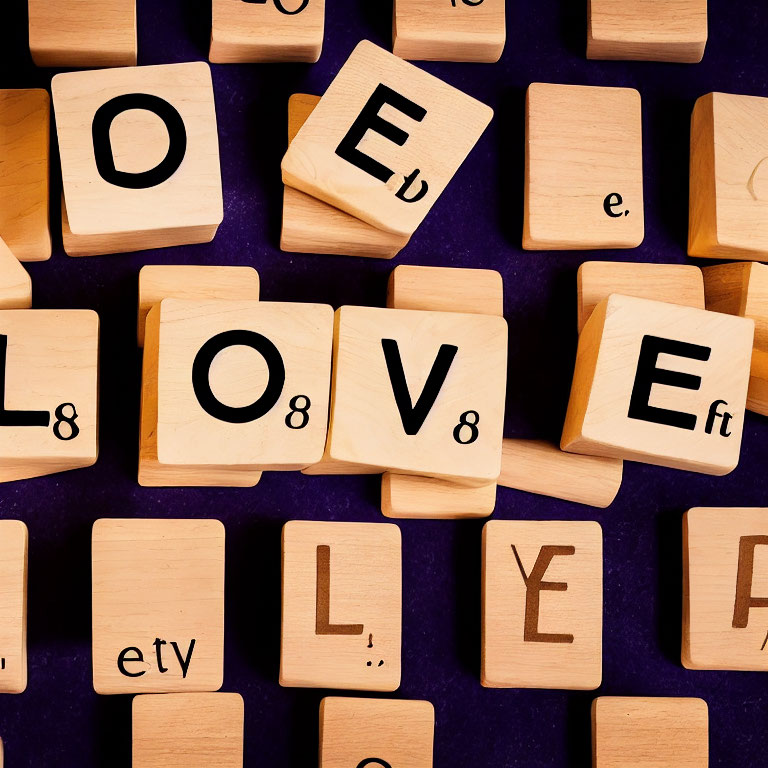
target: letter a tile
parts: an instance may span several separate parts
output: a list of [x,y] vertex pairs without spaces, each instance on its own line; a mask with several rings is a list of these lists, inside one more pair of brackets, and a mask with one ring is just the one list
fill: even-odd
[[483,598],[481,683],[486,687],[515,688],[595,689],[601,684],[602,672],[603,559],[602,530],[597,522],[561,521],[489,521],[483,530]]
[[401,653],[402,591],[401,537],[399,528],[393,524],[291,521],[284,526],[282,544],[282,626],[280,684],[289,687],[317,687],[382,691],[395,691],[400,685]]
[[[23,522],[15,520],[0,520],[0,693],[22,693],[27,687],[27,569],[28,534],[27,527]],[[0,743],[0,768],[2,767],[2,747]]]

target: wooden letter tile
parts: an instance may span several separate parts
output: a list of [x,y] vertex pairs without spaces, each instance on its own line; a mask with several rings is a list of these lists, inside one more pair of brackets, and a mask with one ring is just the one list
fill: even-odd
[[381,691],[394,691],[399,687],[401,670],[402,573],[400,529],[393,524],[291,521],[284,526],[282,544],[282,621],[280,685],[292,687],[319,687]]
[[508,330],[504,318],[493,316],[347,306],[337,310],[332,414],[330,428],[330,457],[335,460],[374,466],[401,473],[432,476],[476,486],[495,482],[500,472],[502,431],[506,390]]
[[320,707],[320,745],[319,768],[342,768],[390,766],[394,768],[432,768],[435,716],[433,705],[429,701],[327,697],[322,700]]
[[29,0],[29,44],[32,57],[37,66],[65,68],[126,67],[136,65],[137,58],[136,0]]
[[[28,534],[27,527],[23,522],[15,520],[0,520],[0,693],[22,693],[27,687],[27,568]],[[2,768],[2,746],[0,742],[0,768]]]
[[94,524],[92,542],[93,681],[96,692],[102,694],[187,692],[219,690],[223,678],[224,594],[225,533],[223,525],[217,520],[100,519]]
[[595,689],[600,685],[602,673],[603,557],[602,532],[599,523],[574,521],[489,521],[483,529],[483,599],[481,682],[485,687],[518,688]]
[[204,62],[65,73],[54,76],[52,86],[63,178],[62,224],[65,250],[72,256],[96,255],[212,241],[224,215],[215,109],[210,67]]
[[0,235],[19,261],[39,261],[50,259],[52,246],[49,225],[49,186],[50,98],[46,90],[31,89],[27,90],[0,90],[0,166],[2,170],[2,183],[0,187]]
[[635,89],[534,83],[528,88],[526,108],[526,156],[523,248],[533,250],[560,250],[606,248],[635,248],[644,239],[641,103],[640,95]]
[[217,63],[285,62],[316,62],[320,58],[324,33],[325,0],[224,0],[212,0],[212,31],[209,61]]
[[497,62],[501,56],[506,40],[505,1],[498,0],[440,0],[439,5],[429,0],[395,0],[395,10],[393,32],[393,53],[403,59],[484,62]]
[[569,405],[560,448],[570,452],[626,459],[716,475],[727,474],[738,465],[747,391],[754,324],[752,320],[661,302],[613,294],[598,305],[581,333]]
[[31,307],[32,301],[32,288],[30,276],[1,238],[0,240],[0,309],[26,309]]
[[496,503],[496,482],[476,487],[467,487],[442,479],[386,472],[382,477],[381,500],[382,513],[389,518],[443,519],[478,518],[487,517],[493,513]]
[[708,708],[705,701],[695,698],[598,697],[592,704],[593,768],[707,768],[709,764],[709,737]]
[[407,238],[414,232],[493,118],[491,109],[440,80],[367,41],[362,41],[356,48],[290,145],[282,163],[283,182],[288,185],[335,206],[376,227]]
[[710,93],[698,99],[693,112],[691,131],[691,148],[688,252],[690,256],[724,259],[744,259],[760,261],[768,259],[768,135],[764,129],[768,118],[768,98],[720,93]]
[[95,312],[88,310],[0,310],[0,482],[30,478],[95,464],[98,453],[98,351],[99,319]]
[[589,0],[587,58],[594,59],[664,61],[687,63],[701,62],[708,37],[707,0],[599,0]]
[[133,757],[132,768],[201,768],[206,765],[220,768],[243,768],[244,722],[244,703],[241,695],[233,693],[177,693],[162,695],[140,695],[133,698]]

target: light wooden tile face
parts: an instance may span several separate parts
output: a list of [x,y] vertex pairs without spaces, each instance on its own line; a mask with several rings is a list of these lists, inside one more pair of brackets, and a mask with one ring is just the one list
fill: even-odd
[[370,465],[401,472],[453,479],[468,485],[483,485],[495,481],[499,474],[506,384],[507,326],[503,318],[484,315],[400,310],[347,306],[337,311],[337,333],[334,348],[334,381],[329,455],[335,460]]
[[701,268],[690,265],[619,262],[584,262],[580,267],[577,276],[578,327],[579,333],[597,305],[611,294],[615,293],[705,309],[704,282]]
[[711,258],[765,260],[768,256],[768,136],[765,131],[768,114],[768,98],[720,93],[710,93],[698,99],[694,109],[691,128],[690,211],[688,253],[692,256]]
[[288,185],[333,205],[378,228],[406,237],[414,232],[490,122],[493,113],[490,108],[432,76],[367,41],[363,41],[356,48],[290,146],[282,162],[283,181]]
[[435,716],[433,705],[427,701],[328,697],[322,700],[320,708],[320,743],[319,768],[352,768],[390,766],[394,768],[432,768]]
[[401,652],[402,591],[401,537],[399,528],[393,524],[291,521],[284,526],[282,545],[282,621],[280,685],[294,687],[320,687],[382,691],[394,691],[400,686]]
[[220,63],[274,62],[315,62],[320,58],[324,33],[325,0],[267,0],[260,2],[244,2],[240,0],[212,0],[212,29],[210,61]]
[[533,83],[528,89],[526,107],[526,162],[523,248],[536,250],[610,248],[634,248],[642,242],[644,235],[641,104],[640,94],[635,89]]
[[98,410],[98,366],[99,316],[91,310],[1,310],[0,315],[0,374],[4,370],[4,411],[0,419],[0,481],[16,480],[91,465],[96,461],[98,450],[97,418]]
[[137,58],[136,0],[28,0],[29,16],[29,42],[31,55],[37,66],[70,68],[134,66]]
[[243,768],[244,720],[244,701],[238,693],[179,693],[160,695],[140,695],[133,699],[133,768],[200,768],[204,766],[216,766],[220,768]]
[[52,246],[49,225],[49,180],[50,100],[47,91],[39,89],[23,90],[0,90],[0,162],[3,168],[3,182],[0,186],[0,235],[19,261],[37,261],[50,259]]
[[684,666],[691,669],[768,671],[768,537],[768,508],[695,508],[686,513],[684,520],[684,601],[682,659]]
[[4,242],[0,238],[0,309],[23,309],[30,308],[32,303],[32,288],[30,276]]
[[644,60],[695,63],[702,60],[708,36],[707,0],[616,0],[589,0],[587,58],[594,59]]
[[102,694],[214,691],[221,687],[223,676],[225,532],[218,520],[101,519],[94,524],[92,541],[93,629],[93,678],[95,691]]
[[[66,251],[72,255],[87,255],[210,241],[223,217],[223,207],[216,119],[210,67],[202,62],[191,63],[67,73],[54,76],[52,89],[61,157],[66,219],[64,230]],[[93,130],[94,120],[103,139],[94,147]]]
[[[27,687],[27,569],[28,535],[27,527],[23,522],[15,520],[0,520],[0,693],[22,693]],[[0,744],[0,766],[2,763],[2,748]]]
[[483,530],[483,598],[481,683],[488,687],[523,688],[593,689],[600,685],[602,674],[603,557],[602,532],[599,523],[567,521],[490,521]]
[[709,739],[708,709],[705,701],[695,698],[598,697],[592,705],[593,768],[708,768]]
[[614,457],[717,475],[727,474],[738,465],[752,349],[753,321],[693,308],[613,294],[597,307],[581,333],[575,371],[561,448],[570,452]]
[[496,483],[475,487],[462,486],[450,481],[436,478],[400,474],[387,472],[382,475],[381,506],[384,516],[392,518],[434,519],[452,519],[488,517],[493,513],[496,502]]
[[393,31],[393,52],[404,59],[491,62],[498,61],[503,51],[506,38],[505,2],[500,0],[442,0],[438,3],[427,0],[395,0],[395,11]]

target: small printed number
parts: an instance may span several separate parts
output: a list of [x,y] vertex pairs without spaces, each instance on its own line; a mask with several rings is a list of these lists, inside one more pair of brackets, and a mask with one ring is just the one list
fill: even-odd
[[[63,403],[56,408],[54,414],[57,420],[53,426],[54,435],[60,440],[67,441],[74,439],[79,435],[80,430],[75,421],[78,416],[78,414],[73,403]],[[67,424],[69,428],[69,434],[66,436],[61,433],[61,424]],[[65,407],[71,409],[71,415],[65,415],[64,411]]]
[[[300,430],[307,426],[310,418],[308,413],[311,403],[309,397],[302,395],[297,395],[290,400],[290,410],[285,419],[285,423],[288,428],[296,430]],[[301,414],[301,420],[299,424],[294,424],[294,418],[295,414]],[[304,403],[300,408],[298,400],[303,400]]]
[[[460,417],[459,424],[454,428],[453,435],[456,442],[462,445],[467,445],[475,442],[479,436],[479,431],[477,426],[479,423],[479,415],[474,409],[463,413]],[[465,427],[469,430],[469,439],[462,439]]]
[[[472,6],[478,6],[482,4],[483,0],[461,0],[465,5]],[[457,0],[451,0],[452,7],[457,7]]]

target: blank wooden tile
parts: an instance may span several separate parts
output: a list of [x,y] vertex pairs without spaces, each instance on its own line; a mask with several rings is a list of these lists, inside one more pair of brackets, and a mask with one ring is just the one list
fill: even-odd
[[320,58],[324,33],[325,0],[267,0],[243,2],[239,0],[212,0],[212,30],[209,61],[219,63],[277,62],[315,62]]
[[694,108],[691,129],[691,146],[688,253],[692,256],[708,258],[762,260],[768,259],[768,137],[764,129],[768,116],[768,98],[720,93],[711,93],[699,98]]
[[705,309],[704,282],[701,269],[691,265],[670,264],[592,261],[581,264],[577,274],[578,329],[579,333],[597,305],[611,294],[615,293]]
[[[190,63],[66,73],[54,76],[52,86],[63,178],[62,226],[65,249],[69,255],[80,256],[122,252],[211,241],[223,217],[223,206],[216,118],[210,68],[205,62]],[[92,125],[103,126],[95,150]]]
[[754,324],[750,320],[688,307],[615,294],[599,304],[581,333],[571,394],[560,448],[570,452],[626,459],[716,475],[727,474],[738,465],[749,375]]
[[47,91],[40,89],[0,90],[0,163],[3,169],[3,182],[0,186],[0,235],[19,261],[39,261],[50,259],[52,246],[49,225],[50,100]]
[[292,687],[320,687],[394,692],[399,686],[401,670],[402,573],[400,529],[394,524],[292,521],[284,525],[282,540],[282,617],[280,685]]
[[137,57],[136,0],[28,0],[29,16],[29,44],[32,57],[37,66],[65,68],[122,67],[135,66]]
[[753,349],[747,404],[747,409],[763,415],[768,415],[768,351],[757,349]]
[[4,366],[4,405],[11,423],[0,428],[0,482],[30,478],[94,464],[98,454],[98,376],[99,316],[91,310],[0,310],[0,378]]
[[389,766],[407,768],[432,768],[435,718],[434,706],[429,701],[327,697],[320,702],[320,739],[319,768],[341,768]]
[[526,104],[526,157],[523,248],[533,250],[566,250],[605,248],[634,248],[642,242],[644,235],[641,104],[640,94],[635,89],[534,83],[528,88]]
[[602,675],[603,561],[602,530],[597,522],[504,520],[487,522],[483,531],[483,597],[481,682],[485,687],[514,688],[596,689],[600,684]]
[[707,0],[593,0],[589,0],[588,13],[587,58],[592,59],[604,59],[661,61],[696,63],[702,60],[708,36]]
[[393,29],[393,52],[404,59],[485,62],[499,61],[505,45],[506,37],[505,0],[450,0],[437,5],[429,0],[395,0],[395,9]]
[[329,449],[331,459],[388,469],[401,473],[440,477],[467,485],[485,485],[496,480],[500,471],[502,430],[506,388],[508,331],[504,318],[490,316],[346,306],[337,311],[332,412]]
[[100,519],[93,526],[92,553],[93,678],[95,692],[103,694],[215,691],[221,687],[223,676],[225,531],[218,520],[130,519]]
[[235,693],[177,693],[161,695],[140,695],[133,698],[132,768],[198,768],[215,765],[219,768],[243,768],[244,704],[242,696]]
[[768,603],[768,508],[696,508],[687,512],[684,518],[684,587],[682,664],[690,669],[768,671],[767,646],[768,628],[766,624]]
[[440,519],[480,518],[487,517],[493,513],[496,502],[496,483],[475,487],[462,486],[446,480],[415,475],[406,475],[387,472],[382,476],[381,499],[381,508],[384,515],[391,518]]
[[361,41],[289,147],[282,163],[283,182],[288,185],[337,207],[378,228],[406,237],[414,232],[493,118],[491,109],[433,76],[366,41]]
[[505,439],[503,443],[502,470],[497,484],[507,487],[602,508],[608,507],[614,500],[621,486],[623,474],[623,462],[619,459],[564,453],[558,446],[545,441],[518,439]]
[[[280,248],[285,252],[332,254],[377,258],[394,258],[407,243],[409,239],[374,227],[326,203],[289,186],[284,186],[283,213]],[[321,97],[304,94],[294,94],[289,98],[288,115],[288,139],[289,145],[319,101]]]
[[708,768],[709,741],[708,709],[705,701],[695,698],[598,697],[592,704],[593,768]]
[[32,288],[30,276],[2,239],[0,239],[0,309],[23,309],[30,308],[32,303]]
[[[16,520],[0,520],[0,693],[22,693],[27,687],[27,596],[28,530],[23,522]],[[0,742],[0,768],[2,764],[2,746]]]
[[166,298],[199,299],[258,300],[260,288],[258,272],[253,267],[178,265],[146,265],[139,271],[138,345],[143,348],[146,317],[151,307]]

